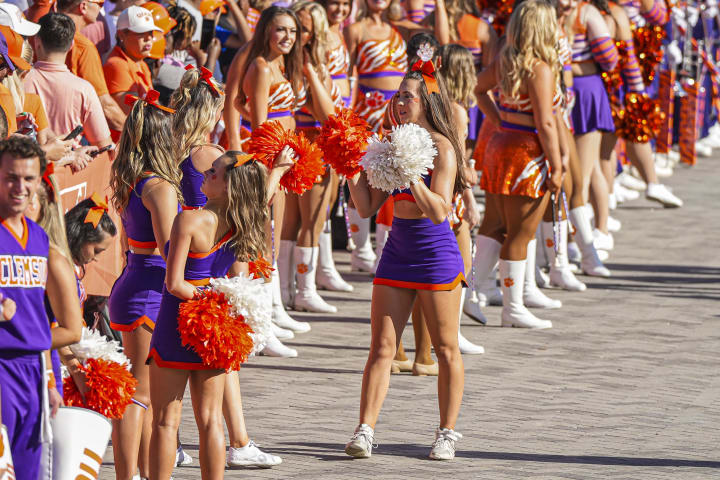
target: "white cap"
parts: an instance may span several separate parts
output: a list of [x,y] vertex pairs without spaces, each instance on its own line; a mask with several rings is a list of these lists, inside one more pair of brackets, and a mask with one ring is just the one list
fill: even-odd
[[0,3],[0,25],[4,25],[9,27],[14,31],[19,34],[27,37],[36,35],[40,28],[39,24],[28,21],[20,9],[16,5],[8,3]]
[[149,10],[138,6],[130,6],[121,13],[117,21],[117,31],[125,30],[129,30],[135,33],[144,33],[152,31],[162,32],[162,29],[158,27],[154,24],[153,15]]

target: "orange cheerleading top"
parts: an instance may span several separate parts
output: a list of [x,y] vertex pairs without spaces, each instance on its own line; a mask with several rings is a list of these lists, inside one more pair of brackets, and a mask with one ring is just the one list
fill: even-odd
[[459,39],[458,43],[468,49],[472,54],[476,65],[481,64],[482,44],[478,37],[478,33],[479,25],[486,21],[471,14],[465,14],[458,20],[457,29]]
[[[529,115],[533,114],[532,104],[528,94],[521,94],[516,98],[510,98],[504,95],[504,93],[500,89],[499,96],[498,108],[502,111],[510,113],[519,113]],[[555,94],[553,98],[553,109],[558,108],[562,103],[563,97],[560,89],[556,88]]]
[[359,78],[373,78],[397,76],[404,76],[407,71],[407,65],[406,44],[401,35],[393,28],[388,39],[382,40],[378,40],[372,39],[361,42],[357,47],[358,57],[357,67]]

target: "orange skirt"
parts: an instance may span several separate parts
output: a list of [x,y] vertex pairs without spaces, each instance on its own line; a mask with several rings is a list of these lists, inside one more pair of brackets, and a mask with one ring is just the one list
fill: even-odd
[[527,196],[533,198],[542,197],[546,192],[545,182],[548,176],[549,168],[537,134],[526,127],[503,122],[502,126],[492,137],[488,143],[484,157],[480,187],[491,194]]
[[475,148],[472,157],[475,162],[474,167],[476,171],[482,171],[484,156],[485,158],[487,144],[492,136],[498,129],[489,121],[485,119],[482,124],[478,133]]

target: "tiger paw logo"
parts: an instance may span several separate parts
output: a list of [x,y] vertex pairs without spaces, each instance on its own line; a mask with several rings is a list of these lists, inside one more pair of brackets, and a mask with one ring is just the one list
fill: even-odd
[[368,107],[375,109],[382,107],[385,103],[385,98],[382,92],[377,91],[367,92],[366,95],[365,102]]
[[308,267],[306,264],[302,263],[301,263],[297,265],[297,272],[300,274],[304,274],[308,272]]
[[509,277],[504,279],[504,286],[508,288],[513,286],[514,284],[514,280],[511,278]]
[[546,238],[546,245],[548,248],[552,248],[554,246],[554,242],[553,240],[548,238],[547,240]]
[[357,233],[359,230],[359,228],[357,224],[351,224],[350,227],[350,231],[354,233]]
[[576,235],[577,231],[575,227],[576,226],[572,226],[571,233],[574,237]]

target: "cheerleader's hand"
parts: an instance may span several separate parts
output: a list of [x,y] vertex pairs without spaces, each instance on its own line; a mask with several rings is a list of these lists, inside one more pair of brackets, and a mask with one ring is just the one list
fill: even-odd
[[297,159],[297,156],[294,150],[290,146],[285,146],[280,153],[275,159],[273,163],[273,169],[280,169],[283,173],[290,169],[295,163]]
[[54,418],[58,411],[59,407],[64,406],[63,400],[60,394],[57,389],[53,387],[48,389],[49,404],[51,411],[51,418]]
[[562,183],[562,174],[558,172],[557,174],[553,173],[550,173],[547,178],[545,183],[548,191],[554,193],[559,191],[561,187]]
[[14,316],[16,312],[16,304],[12,299],[8,298],[3,298],[2,292],[0,294],[0,321],[10,321]]

